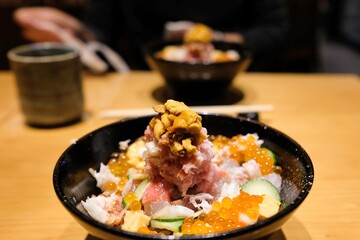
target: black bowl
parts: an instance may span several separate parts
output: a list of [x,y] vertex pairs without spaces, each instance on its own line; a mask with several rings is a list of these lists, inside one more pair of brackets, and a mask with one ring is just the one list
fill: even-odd
[[171,45],[179,45],[183,42],[171,41],[156,41],[148,44],[144,49],[145,58],[152,69],[158,71],[165,81],[167,86],[175,98],[188,98],[192,96],[211,97],[217,96],[221,94],[230,87],[235,77],[239,72],[243,72],[247,70],[251,62],[251,51],[246,47],[242,45],[223,42],[213,42],[215,48],[221,50],[235,50],[240,56],[239,60],[226,62],[210,63],[193,63],[169,61],[158,57],[156,53],[163,49],[165,47]]
[[[118,142],[129,139],[133,140],[142,135],[152,116],[148,116],[120,121],[103,127],[88,134],[81,138],[61,155],[55,167],[53,175],[53,182],[56,194],[63,205],[80,224],[92,235],[101,239],[170,239],[170,237],[145,235],[123,231],[119,229],[102,224],[92,219],[77,207],[80,202],[93,194],[99,194],[100,192],[93,177],[89,173],[88,168],[99,169],[100,163],[107,163],[111,154],[118,150]],[[281,211],[270,218],[240,229],[216,234],[182,237],[175,237],[175,239],[234,239],[241,240],[258,239],[269,235],[280,229],[285,222],[306,198],[312,186],[314,175],[314,169],[310,158],[304,149],[295,141],[281,132],[263,124],[243,118],[238,118],[216,115],[203,115],[203,126],[207,128],[209,134],[222,134],[230,137],[237,134],[258,133],[259,137],[264,140],[264,145],[275,152],[280,158],[280,164],[283,170],[282,174],[283,180],[281,194],[283,200]]]

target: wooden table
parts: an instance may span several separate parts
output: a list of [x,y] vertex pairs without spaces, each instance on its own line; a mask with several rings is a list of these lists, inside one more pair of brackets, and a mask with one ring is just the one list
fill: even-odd
[[[360,239],[360,156],[359,152],[360,134],[360,81],[357,76],[349,75],[255,74],[257,73],[238,75],[234,85],[244,93],[244,98],[236,104],[273,104],[275,110],[260,114],[261,121],[284,132],[299,142],[308,152],[313,161],[315,169],[315,182],[310,194],[294,215],[272,239],[289,240]],[[92,239],[83,228],[77,224],[56,198],[52,184],[52,170],[59,156],[72,141],[93,130],[116,120],[99,118],[99,111],[111,108],[140,108],[149,107],[160,102],[151,95],[163,85],[161,78],[155,73],[137,72],[126,75],[111,74],[104,76],[84,76],[84,86],[87,113],[84,121],[67,127],[52,129],[35,129],[24,124],[22,115],[19,110],[13,74],[7,72],[0,72],[0,205],[0,239],[56,239],[75,240]]]

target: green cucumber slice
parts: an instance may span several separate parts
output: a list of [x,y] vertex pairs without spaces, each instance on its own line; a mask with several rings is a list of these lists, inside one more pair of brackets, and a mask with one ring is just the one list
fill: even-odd
[[132,173],[127,175],[127,179],[138,180],[143,180],[149,178],[149,175],[148,175],[144,173]]
[[274,164],[277,165],[278,165],[279,161],[278,156],[271,150],[265,147],[262,147],[262,149],[266,151],[270,157],[274,160]]
[[137,200],[141,200],[144,194],[146,189],[149,185],[150,183],[149,179],[146,179],[142,181],[135,190],[134,192],[136,196]]
[[[136,195],[136,199],[140,201],[142,198],[145,192],[147,187],[148,187],[150,183],[149,179],[146,179],[142,181],[135,190],[134,193]],[[125,208],[129,203],[124,200],[126,199],[122,198],[122,207]]]
[[181,217],[179,218],[167,218],[157,219],[153,219],[153,220],[161,222],[174,222],[183,221],[186,219]]
[[251,180],[247,182],[241,187],[241,191],[247,192],[248,194],[255,195],[260,195],[260,196],[264,194],[272,196],[275,199],[280,202],[281,201],[281,197],[279,192],[275,186],[269,181],[264,179],[258,178]]
[[167,221],[163,221],[163,219],[159,221],[159,219],[154,219],[150,221],[150,226],[154,228],[161,229],[165,229],[174,232],[180,232],[183,224],[184,220],[168,222]]
[[128,204],[127,201],[124,200],[124,196],[122,199],[122,206],[124,209],[127,205]]

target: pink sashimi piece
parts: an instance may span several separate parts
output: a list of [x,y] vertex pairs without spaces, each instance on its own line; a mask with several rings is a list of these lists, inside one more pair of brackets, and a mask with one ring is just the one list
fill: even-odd
[[144,205],[156,201],[163,201],[170,202],[171,200],[170,192],[162,182],[157,180],[153,180],[146,189],[142,198],[142,202]]

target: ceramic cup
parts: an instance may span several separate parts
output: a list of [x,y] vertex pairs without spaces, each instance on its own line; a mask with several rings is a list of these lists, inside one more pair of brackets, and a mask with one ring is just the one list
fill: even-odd
[[7,54],[11,68],[14,72],[20,103],[21,109],[25,117],[25,120],[29,125],[41,127],[53,127],[67,124],[78,121],[82,118],[84,107],[81,72],[81,64],[78,51],[66,45],[55,43],[35,43],[18,47],[11,50]]

